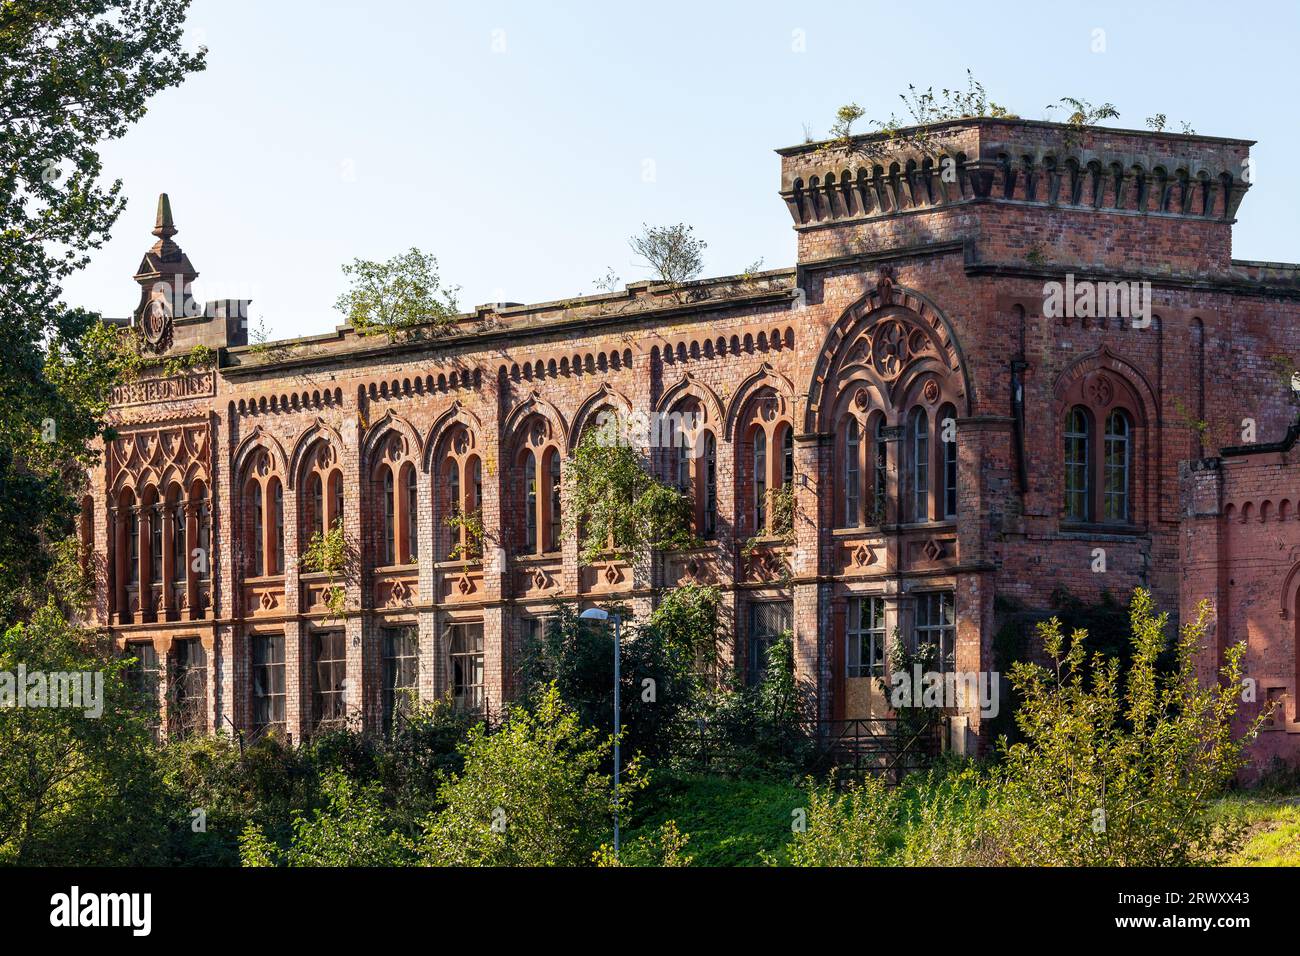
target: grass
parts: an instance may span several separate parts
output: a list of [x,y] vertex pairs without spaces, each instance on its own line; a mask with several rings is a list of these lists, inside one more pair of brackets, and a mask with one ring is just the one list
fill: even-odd
[[694,857],[693,866],[763,866],[762,852],[779,853],[792,836],[793,811],[806,805],[803,793],[794,781],[753,780],[660,773],[655,775],[646,791],[637,798],[637,809],[628,833],[629,840],[640,834],[655,831],[665,820],[675,820],[679,830],[691,836],[686,853]]
[[[741,779],[656,772],[648,788],[638,796],[636,808],[627,830],[627,840],[655,831],[663,822],[674,819],[679,830],[690,837],[686,852],[693,857],[693,866],[764,866],[764,853],[781,858],[792,836],[793,811],[806,805],[805,795],[795,780]],[[1278,792],[1266,789],[1235,792],[1212,803],[1210,812],[1219,818],[1239,820],[1247,825],[1246,841],[1227,865],[1272,867],[1300,865],[1300,789]]]
[[1214,804],[1211,812],[1226,819],[1234,819],[1247,824],[1246,842],[1230,861],[1228,865],[1271,867],[1300,866],[1300,796],[1294,795],[1289,796],[1246,791],[1233,794],[1218,801]]

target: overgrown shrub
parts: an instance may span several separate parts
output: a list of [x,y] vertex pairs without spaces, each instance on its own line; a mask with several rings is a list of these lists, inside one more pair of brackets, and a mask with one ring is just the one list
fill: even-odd
[[[590,863],[599,847],[612,833],[613,796],[610,776],[602,771],[612,745],[610,737],[583,725],[576,712],[564,704],[556,687],[541,692],[533,710],[518,706],[511,708],[501,729],[489,735],[481,726],[472,729],[462,749],[465,767],[439,790],[443,808],[429,819],[418,849],[421,861],[433,865],[504,866],[578,866]],[[623,802],[642,783],[635,760],[627,768],[621,793]]]

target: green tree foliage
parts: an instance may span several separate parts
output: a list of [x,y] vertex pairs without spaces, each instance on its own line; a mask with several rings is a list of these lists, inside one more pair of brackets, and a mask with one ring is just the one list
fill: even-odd
[[[328,816],[348,804],[360,809],[370,795],[378,798],[384,826],[407,841],[417,837],[427,816],[441,807],[436,795],[441,784],[462,766],[458,748],[475,719],[451,712],[445,704],[437,703],[414,706],[385,738],[344,728],[316,734],[303,744],[290,747],[280,735],[266,734],[240,745],[228,737],[215,736],[168,742],[158,753],[172,828],[170,853],[173,862],[183,865],[236,865],[250,858],[240,843],[241,834],[254,833],[251,846],[272,848],[267,858],[275,864],[286,864],[304,847],[296,843],[300,816],[310,825],[329,826],[315,812]],[[347,799],[332,800],[327,782],[340,774],[354,785]],[[194,831],[190,812],[198,807],[204,810],[206,828]]]
[[[624,750],[657,762],[669,753],[679,727],[696,705],[707,684],[706,673],[716,654],[720,597],[716,588],[695,586],[673,590],[643,624],[636,624],[623,612],[620,696]],[[554,686],[567,706],[575,710],[585,727],[613,730],[613,623],[582,620],[572,605],[557,603],[540,642],[524,649],[523,680],[527,698],[537,702]]]
[[327,530],[314,532],[299,557],[299,566],[303,571],[325,575],[330,585],[325,594],[325,602],[331,618],[342,618],[346,612],[347,583],[356,583],[360,573],[360,558],[356,548],[347,540],[341,517]]
[[459,311],[456,296],[460,288],[443,286],[436,258],[413,248],[382,262],[358,259],[341,268],[352,284],[336,301],[336,307],[360,335],[384,334],[392,342],[446,333]]
[[[235,866],[240,864],[238,838],[250,826],[278,841],[288,841],[294,811],[319,804],[319,777],[305,750],[289,746],[279,735],[264,735],[242,747],[227,736],[205,736],[168,742],[156,752],[172,827],[169,853],[174,864]],[[192,812],[202,810],[202,827],[195,829]]]
[[52,706],[0,707],[0,862],[24,865],[82,865],[92,857],[95,863],[124,865],[160,862],[162,828],[151,729],[125,677],[126,662],[97,655],[88,634],[69,625],[53,605],[36,612],[30,622],[11,626],[0,638],[0,674],[16,679],[21,665],[28,675],[83,672],[102,675],[102,711]]
[[[784,851],[789,865],[805,867],[848,866],[879,866],[887,863],[897,844],[896,835],[900,818],[900,800],[879,779],[869,776],[838,790],[834,785],[819,786],[810,781],[807,790],[808,803],[802,820],[796,820],[793,825],[794,838]],[[778,857],[769,854],[768,863],[778,863]]]
[[693,861],[693,857],[686,852],[691,836],[680,831],[675,821],[668,820],[652,833],[640,835],[622,847],[619,854],[615,854],[612,845],[602,844],[594,856],[594,861],[597,867],[688,867]]
[[742,777],[780,778],[804,772],[816,748],[801,721],[798,686],[794,671],[793,639],[788,631],[768,647],[762,677],[755,685],[746,685],[738,676],[700,695],[684,719],[673,754],[674,766],[685,771],[706,771]]
[[708,243],[694,237],[693,226],[682,223],[665,226],[651,226],[643,224],[642,231],[629,239],[629,244],[635,254],[651,271],[654,277],[663,283],[681,285],[698,277],[703,272],[703,252]]
[[[613,741],[583,724],[575,711],[564,704],[557,689],[551,687],[541,694],[534,710],[512,707],[501,730],[489,735],[482,727],[472,729],[463,747],[464,769],[440,789],[444,808],[431,818],[419,846],[421,861],[436,865],[509,866],[575,866],[588,864],[612,830],[613,799],[610,776],[603,771]],[[641,785],[636,762],[631,763],[620,792],[625,805],[630,792]]]
[[565,484],[567,507],[564,515],[566,534],[579,535],[580,559],[587,565],[612,555],[620,559],[639,557],[650,549],[680,549],[695,544],[690,528],[691,503],[685,496],[651,476],[643,466],[640,455],[623,439],[616,420],[586,431],[566,469]]
[[118,330],[104,327],[98,314],[67,307],[61,300],[63,282],[105,242],[125,203],[120,181],[101,185],[100,143],[119,138],[144,114],[148,98],[204,66],[204,51],[193,54],[181,50],[182,25],[188,6],[186,0],[11,0],[0,6],[0,129],[0,309],[0,341],[5,342],[5,360],[0,365],[0,597],[0,615],[9,621],[45,603],[27,596],[41,591],[52,559],[45,544],[69,533],[73,495],[89,462],[111,386],[129,363]]
[[382,792],[378,783],[358,784],[339,771],[326,775],[323,785],[325,806],[310,813],[295,811],[292,824],[293,834],[287,849],[282,850],[253,823],[239,836],[241,858],[244,866],[343,867],[397,866],[412,863],[414,846],[409,839],[394,830],[382,804]]
[[1196,676],[1196,656],[1204,642],[1210,610],[1205,602],[1184,626],[1175,645],[1176,668],[1164,675],[1157,664],[1167,644],[1167,613],[1157,614],[1149,591],[1136,589],[1130,606],[1132,657],[1126,678],[1121,679],[1118,660],[1088,655],[1084,630],[1066,637],[1055,618],[1038,628],[1054,667],[1019,662],[1009,677],[1023,700],[1016,719],[1024,740],[1005,749],[1005,797],[1014,802],[1020,819],[1015,851],[1020,861],[1037,864],[1166,866],[1213,862],[1228,854],[1240,835],[1206,817],[1207,802],[1232,780],[1244,760],[1244,743],[1257,733],[1263,715],[1251,725],[1244,739],[1234,738],[1232,725],[1240,703],[1242,644],[1229,649],[1222,671],[1223,682],[1202,688]]

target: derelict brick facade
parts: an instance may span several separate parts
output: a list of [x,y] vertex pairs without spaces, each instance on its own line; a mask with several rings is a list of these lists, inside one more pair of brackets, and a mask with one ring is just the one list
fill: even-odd
[[[448,624],[482,624],[482,695],[493,710],[515,693],[526,622],[561,601],[624,602],[646,615],[666,587],[693,580],[722,586],[731,667],[745,671],[755,605],[789,602],[799,677],[811,712],[829,720],[885,713],[871,679],[848,673],[854,598],[883,596],[884,632],[908,639],[933,593],[953,595],[952,664],[961,672],[993,669],[993,636],[1012,609],[1046,609],[1060,587],[1087,601],[1148,585],[1166,608],[1188,607],[1188,594],[1223,599],[1223,570],[1248,547],[1264,548],[1251,524],[1200,547],[1202,518],[1188,512],[1179,464],[1213,456],[1252,419],[1261,443],[1283,435],[1296,414],[1275,359],[1297,352],[1300,267],[1232,260],[1231,227],[1249,184],[1249,141],[977,119],[932,126],[927,136],[781,149],[780,191],[797,231],[795,267],[668,288],[638,281],[623,291],[542,304],[482,306],[440,338],[394,343],[349,329],[271,346],[249,346],[237,302],[195,307],[153,291],[160,278],[178,289],[194,277],[162,206],[156,244],[142,264],[136,323],[173,356],[203,342],[218,348],[218,367],[123,386],[111,413],[119,435],[91,475],[84,523],[104,559],[98,616],[119,641],[151,641],[165,661],[177,637],[199,637],[209,654],[209,726],[251,726],[249,635],[284,635],[287,730],[297,737],[312,731],[312,635],[325,628],[346,631],[348,713],[371,729],[382,722],[383,628],[404,623],[418,632],[420,696],[446,697],[455,681]],[[648,466],[694,495],[699,532],[709,512],[717,526],[703,549],[582,567],[576,539],[550,533],[552,455],[560,466],[600,413],[699,416],[716,447],[708,468],[659,446],[645,449]],[[339,519],[361,562],[345,583],[347,612],[335,621],[324,603],[331,583],[297,566],[312,529]],[[170,557],[153,584],[151,522],[178,502],[189,511],[185,551],[211,523],[211,570],[177,572]],[[1054,314],[1044,284],[1068,281],[1080,290],[1106,283],[1150,283],[1150,311],[1118,315],[1115,304]],[[1297,724],[1295,627],[1249,632],[1286,701],[1290,723]],[[796,511],[792,542],[756,527],[756,466],[770,489],[783,483],[788,453]],[[453,559],[448,513],[481,508],[485,553]],[[979,712],[964,707],[965,746],[980,745]],[[1277,603],[1282,580],[1263,576],[1257,600]],[[951,483],[945,424],[955,428],[955,487]],[[1221,617],[1216,642],[1247,636]],[[392,508],[393,559],[387,557],[386,508]],[[1067,480],[1066,451],[1084,459]],[[282,544],[272,516],[283,509]]]

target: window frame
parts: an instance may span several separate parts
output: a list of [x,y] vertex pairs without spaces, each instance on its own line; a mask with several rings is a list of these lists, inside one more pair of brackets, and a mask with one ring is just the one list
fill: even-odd
[[[448,671],[448,687],[453,709],[456,713],[481,713],[487,708],[484,627],[482,621],[451,621],[446,626],[446,637],[449,666]],[[475,680],[466,680],[467,676]]]
[[[845,660],[846,677],[850,679],[883,678],[885,673],[886,646],[885,595],[863,595],[849,598],[848,618],[846,627]],[[865,664],[863,658],[864,649],[867,653]]]
[[345,629],[328,629],[311,631],[311,652],[312,728],[317,731],[343,726],[346,722],[347,708],[346,691],[347,669],[347,642]]
[[420,651],[418,625],[408,623],[380,627],[380,644],[382,680],[381,687],[381,723],[385,733],[391,732],[396,721],[404,716],[418,698]]
[[253,733],[260,734],[277,729],[283,734],[287,729],[287,692],[285,638],[283,634],[253,634],[249,636],[250,692],[250,723]]
[[[915,598],[911,648],[913,653],[919,653],[922,643],[937,646],[937,660],[927,665],[940,673],[947,673],[956,669],[956,633],[955,592],[951,590],[935,590],[916,593]],[[948,620],[943,618],[946,609]],[[934,636],[933,640],[927,639],[930,635]]]

